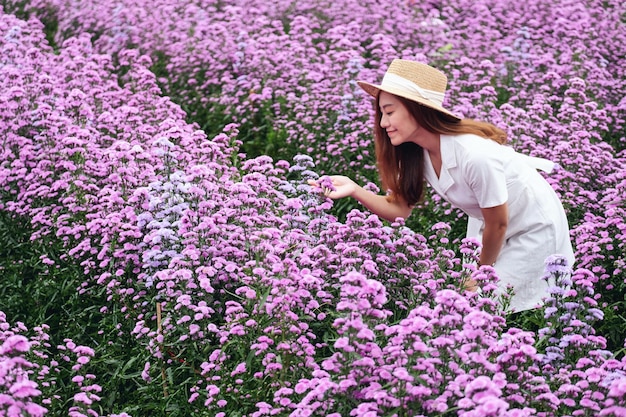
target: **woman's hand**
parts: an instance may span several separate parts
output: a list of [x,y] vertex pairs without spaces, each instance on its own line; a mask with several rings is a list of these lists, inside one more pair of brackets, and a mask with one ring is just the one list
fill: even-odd
[[474,292],[476,292],[478,289],[478,282],[470,278],[467,278],[463,283],[463,289],[467,291]]
[[411,213],[412,208],[404,200],[398,199],[393,200],[385,196],[376,194],[363,188],[357,184],[351,179],[345,176],[324,176],[317,180],[309,180],[308,184],[318,188],[323,191],[324,195],[332,199],[338,199],[346,197],[353,197],[373,213],[381,217],[390,221],[394,221],[399,218],[406,219]]
[[353,196],[359,186],[351,179],[345,176],[330,176],[325,178],[330,180],[332,187],[325,186],[324,182],[311,180],[308,181],[309,185],[321,188],[326,196],[332,199],[338,199]]

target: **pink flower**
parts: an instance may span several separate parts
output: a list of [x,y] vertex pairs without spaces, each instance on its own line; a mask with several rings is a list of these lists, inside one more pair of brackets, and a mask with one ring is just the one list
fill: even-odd
[[9,392],[13,397],[22,399],[30,397],[38,396],[42,393],[37,388],[37,384],[34,382],[27,379],[23,379],[13,384],[9,389]]
[[6,355],[14,351],[17,352],[27,352],[30,348],[30,344],[27,338],[23,336],[19,335],[10,335],[0,346],[0,355]]
[[369,340],[371,341],[375,339],[375,334],[370,329],[363,327],[365,328],[360,329],[358,333],[357,332],[357,337],[361,339]]
[[623,398],[626,394],[626,377],[623,377],[612,381],[610,385],[608,395],[615,398]]
[[405,381],[409,382],[413,382],[413,378],[404,367],[398,367],[393,370],[393,375],[399,379]]
[[141,374],[142,379],[148,382],[152,381],[151,380],[150,374],[149,372],[151,368],[151,366],[150,362],[146,362],[142,371]]
[[234,376],[246,372],[246,364],[247,363],[243,362],[237,365],[235,369],[231,372],[231,376]]
[[83,392],[81,392],[74,395],[74,401],[77,402],[82,403],[86,405],[90,405],[93,404],[93,400],[90,397],[90,396]]

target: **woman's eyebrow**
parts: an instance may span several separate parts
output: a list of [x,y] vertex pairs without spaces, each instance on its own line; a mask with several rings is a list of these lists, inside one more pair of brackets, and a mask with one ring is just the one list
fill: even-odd
[[389,103],[387,104],[383,104],[385,105],[380,106],[381,110],[383,110],[388,107],[393,106],[393,104]]

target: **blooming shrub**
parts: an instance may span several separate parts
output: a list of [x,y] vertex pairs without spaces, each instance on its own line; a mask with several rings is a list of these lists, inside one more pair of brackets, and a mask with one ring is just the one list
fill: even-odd
[[[619,1],[561,2],[531,1],[387,2],[135,1],[4,1],[0,2],[0,153],[0,270],[6,283],[0,291],[0,415],[39,415],[300,416],[407,416],[428,415],[499,416],[622,415],[626,412],[623,314],[624,302],[624,120],[624,5]],[[397,56],[433,63],[450,75],[449,107],[465,116],[489,120],[507,129],[517,150],[554,160],[562,167],[546,177],[562,198],[570,219],[577,263],[565,266],[558,254],[546,261],[546,278],[554,285],[544,307],[528,314],[540,317],[534,330],[523,318],[503,315],[507,295],[495,298],[496,275],[491,267],[475,268],[479,243],[461,239],[465,221],[433,195],[408,222],[384,222],[348,201],[332,202],[307,184],[308,178],[328,183],[324,175],[341,171],[377,190],[370,130],[371,104],[355,84],[356,79],[379,80],[389,61]],[[462,290],[467,279],[480,281],[480,295]]]
[[20,415],[24,413],[34,416],[43,416],[48,410],[36,403],[36,397],[40,395],[41,391],[37,389],[37,383],[29,378],[29,370],[35,366],[23,356],[31,349],[31,343],[27,338],[19,334],[21,329],[11,329],[4,313],[0,312],[0,358],[1,371],[0,376],[0,385],[2,393],[0,397],[0,412],[4,415]]

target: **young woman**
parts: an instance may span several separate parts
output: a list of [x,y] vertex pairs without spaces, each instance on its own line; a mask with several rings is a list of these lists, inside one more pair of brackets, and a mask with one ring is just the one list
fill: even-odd
[[383,188],[390,191],[384,196],[367,191],[345,176],[331,176],[335,190],[327,194],[331,198],[353,197],[374,213],[389,220],[409,217],[414,206],[423,198],[425,181],[451,205],[464,211],[469,217],[467,236],[478,238],[482,243],[479,265],[493,265],[500,279],[500,291],[511,285],[515,292],[510,306],[513,311],[523,311],[539,306],[547,295],[548,284],[542,278],[545,258],[554,254],[565,255],[572,266],[574,258],[566,215],[558,196],[537,170],[551,171],[553,165],[550,161],[521,154],[504,145],[507,139],[504,131],[489,123],[461,118],[442,107],[448,78],[435,68],[416,62],[396,59],[391,63],[380,86],[359,80],[358,85],[376,99],[375,144],[377,162]]

